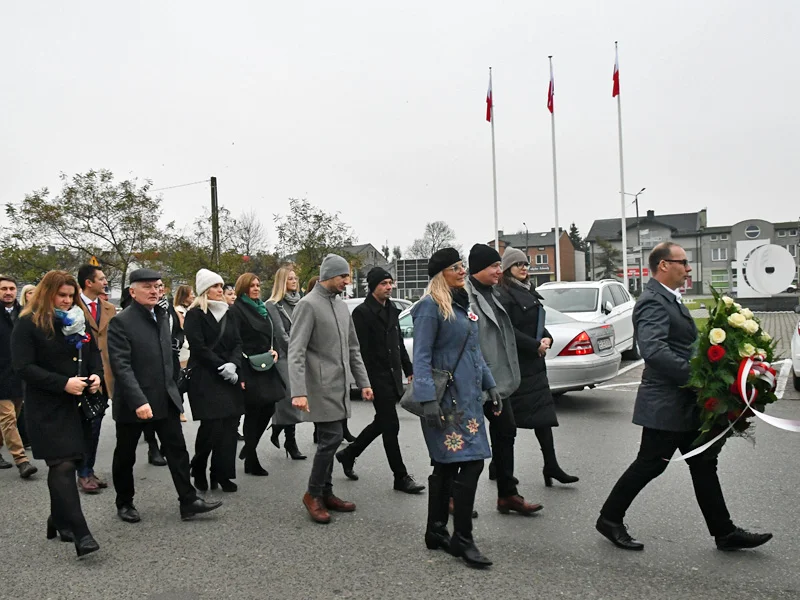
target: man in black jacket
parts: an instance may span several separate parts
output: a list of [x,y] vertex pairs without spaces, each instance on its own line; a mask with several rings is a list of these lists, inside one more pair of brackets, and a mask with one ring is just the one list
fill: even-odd
[[[9,276],[0,274],[0,301],[3,307],[0,317],[0,446],[5,441],[22,478],[28,478],[39,470],[31,464],[25,452],[18,428],[18,418],[22,409],[23,395],[21,378],[13,371],[10,343],[12,330],[21,310],[16,298],[17,290],[16,280]],[[10,468],[11,464],[7,462],[0,455],[0,468]]]
[[183,406],[173,375],[172,344],[167,315],[158,304],[160,290],[157,283],[160,278],[158,273],[149,269],[137,269],[130,274],[130,287],[131,305],[109,323],[108,344],[112,371],[115,377],[115,395],[113,405],[113,417],[116,422],[117,441],[112,464],[113,481],[117,495],[116,502],[119,517],[124,521],[134,523],[140,521],[140,516],[133,504],[134,490],[133,468],[136,456],[136,446],[146,423],[151,423],[159,438],[179,497],[181,518],[184,519],[219,508],[221,502],[208,503],[198,497],[190,481],[189,458],[179,418]]
[[[645,365],[634,408],[633,422],[643,427],[641,443],[636,459],[617,482],[602,508],[596,524],[596,529],[618,547],[629,550],[642,550],[644,545],[632,538],[623,522],[626,511],[640,491],[652,480],[664,472],[675,450],[685,453],[692,449],[700,426],[699,413],[694,392],[684,386],[690,378],[690,361],[698,331],[689,310],[682,304],[679,289],[684,285],[691,270],[685,250],[673,242],[664,242],[653,249],[649,257],[651,278],[636,304],[633,315],[635,337]],[[715,537],[717,547],[721,550],[734,550],[759,546],[772,538],[772,534],[754,534],[734,526],[727,509],[718,478],[716,455],[702,453],[686,459],[692,479],[696,498],[703,514],[710,534]]]
[[412,365],[404,345],[398,322],[399,312],[390,301],[393,284],[392,274],[380,267],[375,267],[369,271],[367,278],[370,294],[353,312],[353,321],[359,341],[362,356],[375,396],[373,404],[376,412],[375,418],[359,435],[351,445],[336,454],[336,458],[342,464],[346,477],[357,481],[358,476],[353,469],[356,458],[379,436],[383,436],[383,442],[388,461],[394,475],[394,489],[411,494],[421,493],[426,487],[418,484],[408,472],[403,461],[398,441],[399,423],[396,406],[403,393],[402,375],[404,371],[410,384],[412,377]]

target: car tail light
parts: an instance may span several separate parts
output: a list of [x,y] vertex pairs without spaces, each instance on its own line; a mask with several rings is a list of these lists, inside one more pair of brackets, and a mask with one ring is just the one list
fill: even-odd
[[574,356],[585,355],[595,353],[589,335],[584,331],[583,331],[572,339],[570,343],[559,353],[559,356]]

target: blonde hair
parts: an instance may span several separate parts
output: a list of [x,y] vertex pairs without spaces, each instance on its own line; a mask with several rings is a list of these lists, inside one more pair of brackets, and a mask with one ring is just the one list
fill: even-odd
[[35,326],[44,331],[51,337],[54,333],[53,321],[55,314],[55,299],[61,287],[65,285],[73,287],[72,302],[73,307],[80,289],[74,276],[65,271],[55,270],[47,273],[36,287],[33,298],[21,311],[20,316],[31,314],[31,319]]
[[208,291],[207,289],[203,294],[196,296],[195,300],[191,303],[187,309],[187,312],[195,307],[199,307],[204,313],[208,313],[208,299],[207,295]]
[[294,272],[294,268],[290,266],[286,266],[279,268],[276,272],[271,294],[268,300],[269,302],[278,303],[285,297],[287,289],[286,290],[289,274],[289,273]]
[[452,291],[446,280],[443,272],[438,272],[430,281],[422,297],[430,296],[439,308],[439,310],[445,320],[451,320],[455,318],[455,313],[452,304]]
[[26,296],[29,291],[35,290],[36,286],[32,284],[26,284],[21,291],[19,302],[20,306],[24,307],[26,303]]

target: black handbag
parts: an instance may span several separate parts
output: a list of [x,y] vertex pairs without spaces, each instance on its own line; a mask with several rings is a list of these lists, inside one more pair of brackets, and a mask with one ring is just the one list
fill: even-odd
[[[432,373],[435,391],[435,401],[440,402],[449,389],[453,404],[457,403],[455,397],[450,388],[454,381],[454,373],[460,361],[463,354],[469,338],[469,331],[459,353],[452,371],[432,369]],[[401,408],[419,417],[423,417],[423,408],[422,403],[417,401],[414,397],[414,384],[412,381],[407,387],[400,401]]]
[[[81,410],[83,420],[90,421],[98,417],[103,415],[107,407],[107,397],[99,390],[93,393],[83,392],[77,404]],[[79,348],[77,360],[78,366],[78,376],[81,377],[82,365],[82,348]]]

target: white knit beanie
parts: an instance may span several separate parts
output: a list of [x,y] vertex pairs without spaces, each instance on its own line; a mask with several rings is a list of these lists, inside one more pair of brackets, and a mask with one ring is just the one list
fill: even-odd
[[198,271],[196,275],[196,279],[195,292],[197,296],[204,294],[209,288],[216,284],[224,284],[222,277],[213,271],[203,268]]
[[509,246],[505,248],[501,261],[501,267],[504,272],[511,268],[515,263],[522,262],[527,262],[527,258],[521,250]]

